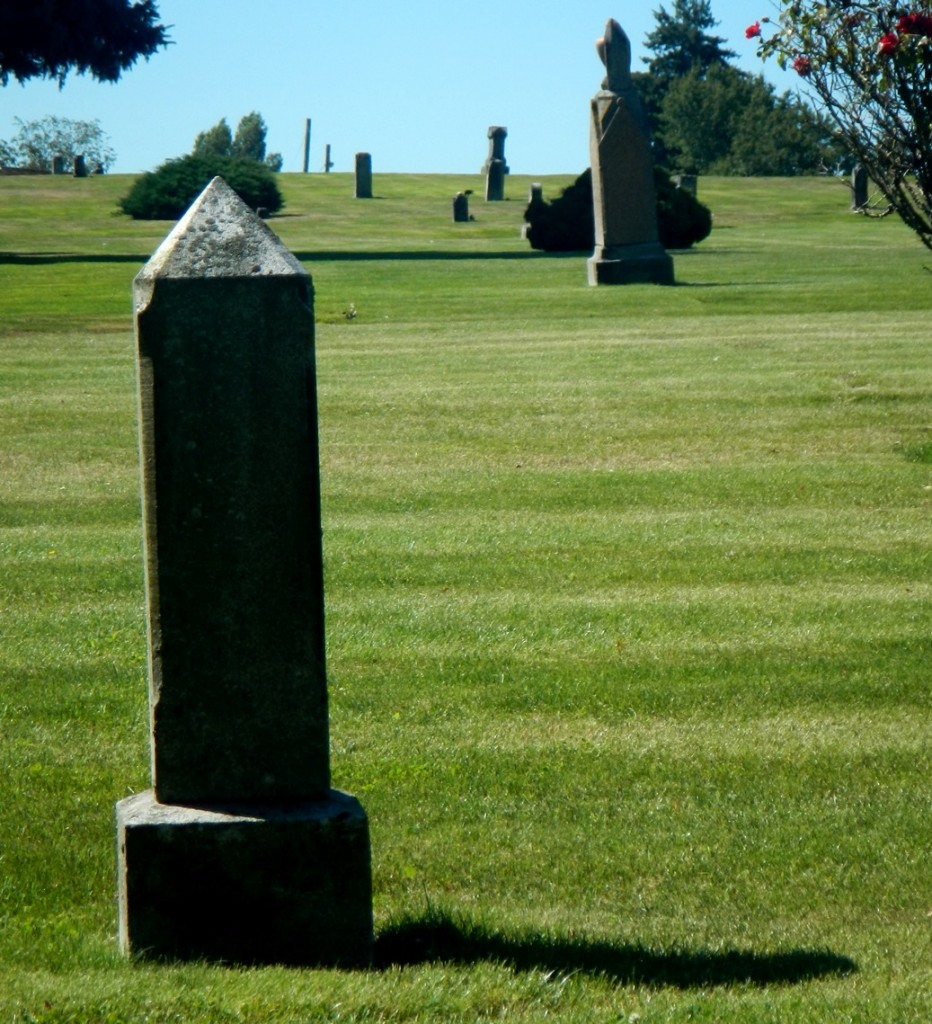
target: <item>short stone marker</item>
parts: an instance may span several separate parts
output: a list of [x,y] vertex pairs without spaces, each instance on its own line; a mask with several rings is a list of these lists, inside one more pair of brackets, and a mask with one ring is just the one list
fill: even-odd
[[469,211],[469,204],[468,195],[464,192],[457,192],[453,199],[453,221],[458,223],[463,222],[468,222],[470,218]]
[[482,172],[486,177],[486,190],[485,195],[486,201],[504,201],[504,180],[509,171],[504,155],[504,142],[507,135],[507,129],[501,126],[490,126],[488,130],[488,137],[490,141],[489,154],[482,168]]
[[86,161],[84,154],[78,154],[73,157],[72,168],[73,177],[78,178],[83,178],[88,176]]
[[[534,211],[544,203],[543,194],[543,186],[540,182],[535,182],[530,184],[528,200],[528,205],[525,211],[525,217],[530,212]],[[521,227],[520,236],[523,239],[527,239],[528,231],[531,225],[526,218]]]
[[607,71],[601,89],[591,101],[590,150],[595,227],[595,250],[588,262],[588,277],[590,285],[636,283],[673,284],[673,262],[659,241],[653,168],[647,119],[630,74],[631,54],[630,41],[616,20],[607,21],[604,37],[595,44]]
[[696,197],[698,193],[698,179],[696,175],[692,174],[675,174],[672,179],[676,187]]
[[61,175],[65,173],[65,158],[61,155],[55,155],[52,160],[52,175]]
[[373,946],[368,818],[355,798],[330,788],[312,282],[308,273],[220,177],[214,179],[159,247],[134,281],[149,655],[152,789],[117,803],[120,945],[131,956],[305,965],[366,965]]
[[361,152],[355,154],[355,198],[372,198],[372,167],[371,154]]

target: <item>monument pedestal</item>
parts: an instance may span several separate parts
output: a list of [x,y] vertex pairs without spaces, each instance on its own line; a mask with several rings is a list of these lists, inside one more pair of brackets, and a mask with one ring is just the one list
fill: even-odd
[[242,964],[365,967],[371,962],[373,932],[369,835],[366,815],[356,798],[332,789],[327,800],[289,805],[198,808],[158,803],[151,789],[117,803],[120,946],[125,954],[165,959],[202,959]]
[[666,285],[674,285],[674,271],[672,258],[658,242],[652,243],[597,247],[593,255],[587,262],[588,281],[590,285],[611,284],[647,283]]

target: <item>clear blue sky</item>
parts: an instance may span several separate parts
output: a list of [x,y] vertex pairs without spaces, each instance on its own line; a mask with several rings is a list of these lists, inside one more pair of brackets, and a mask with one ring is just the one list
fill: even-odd
[[[588,165],[588,100],[599,88],[603,70],[593,45],[610,16],[619,21],[633,43],[633,69],[642,69],[643,43],[660,5],[671,11],[672,0],[463,0],[454,4],[439,0],[263,0],[157,0],[162,22],[170,25],[173,45],[131,69],[114,86],[72,74],[62,90],[42,79],[0,88],[0,139],[15,135],[14,117],[29,120],[51,114],[81,120],[98,119],[118,157],[113,172],[138,172],[190,151],[196,134],[225,117],[233,129],[242,115],[257,110],[268,124],[267,149],[282,153],[286,172],[302,169],[305,118],[312,118],[310,170],[321,170],[325,143],[331,143],[335,171],[351,171],[356,151],[371,152],[374,172],[477,173],[488,153],[487,128],[499,124],[509,129],[504,153],[513,174],[577,173]],[[711,0],[717,28],[746,70],[764,73],[782,91],[795,85],[772,66],[762,66],[743,28],[771,9],[770,0]]]

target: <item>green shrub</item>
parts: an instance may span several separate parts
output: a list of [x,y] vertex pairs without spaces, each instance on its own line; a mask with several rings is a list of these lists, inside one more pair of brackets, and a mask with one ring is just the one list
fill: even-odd
[[270,213],[278,212],[285,203],[272,173],[267,167],[252,160],[222,156],[201,156],[189,155],[168,161],[137,179],[130,191],[119,203],[121,211],[138,220],[174,220],[182,215],[213,177],[221,175],[251,209],[264,208]]
[[[591,169],[587,169],[552,202],[530,202],[523,217],[528,225],[526,236],[532,248],[548,251],[593,251],[595,242],[595,232],[592,193]],[[689,192],[677,187],[666,172],[658,168],[654,171],[659,239],[665,248],[687,248],[708,236],[712,227],[711,212]]]

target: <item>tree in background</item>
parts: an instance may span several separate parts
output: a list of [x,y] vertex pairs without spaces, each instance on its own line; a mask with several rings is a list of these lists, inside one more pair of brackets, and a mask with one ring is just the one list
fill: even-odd
[[920,0],[907,6],[893,2],[882,5],[851,0],[832,4],[800,0],[780,4],[775,22],[763,17],[745,30],[748,39],[760,39],[758,51],[762,57],[775,57],[781,67],[792,66],[842,141],[857,158],[886,200],[886,210],[896,211],[926,246],[932,250],[932,2]]
[[15,0],[0,4],[0,84],[7,85],[11,76],[20,82],[36,77],[55,78],[62,87],[69,72],[88,73],[100,81],[114,82],[141,57],[147,58],[169,43],[166,27],[158,22],[159,14],[154,0]]
[[192,155],[200,157],[225,156],[230,156],[232,149],[232,131],[223,117],[219,123],[211,128],[199,133],[196,137],[192,151]]
[[655,12],[656,28],[645,38],[645,46],[653,55],[647,61],[649,73],[666,83],[691,72],[704,76],[712,67],[728,65],[729,60],[737,56],[735,52],[724,48],[725,39],[707,32],[718,24],[712,15],[709,0],[674,0],[671,14],[662,7]]
[[760,76],[749,75],[728,64],[712,66],[703,79],[696,68],[670,84],[661,109],[661,128],[667,150],[675,155],[677,166],[686,173],[734,174],[748,176],[790,176],[809,173],[837,163],[843,154],[820,119],[810,107],[788,93],[778,97],[774,88]]
[[224,118],[211,128],[197,135],[191,155],[204,157],[221,156],[231,156],[263,163],[273,171],[281,171],[282,159],[279,153],[266,155],[266,138],[267,128],[261,115],[256,111],[241,117],[234,136]]
[[729,63],[736,55],[713,30],[716,25],[708,0],[674,0],[670,13],[662,7],[655,12],[656,28],[646,36],[645,45],[653,56],[645,59],[649,71],[633,75],[648,114],[656,163],[682,172],[751,175],[787,175],[819,172],[836,165],[841,155],[819,117],[793,97],[780,95],[759,76],[753,76]]
[[77,155],[83,155],[88,165],[106,172],[116,159],[116,155],[98,121],[77,121],[54,116],[48,116],[39,120],[25,121],[14,117],[18,132],[11,140],[0,140],[0,166],[19,167],[41,172],[51,171],[54,157],[62,157],[69,165]]

